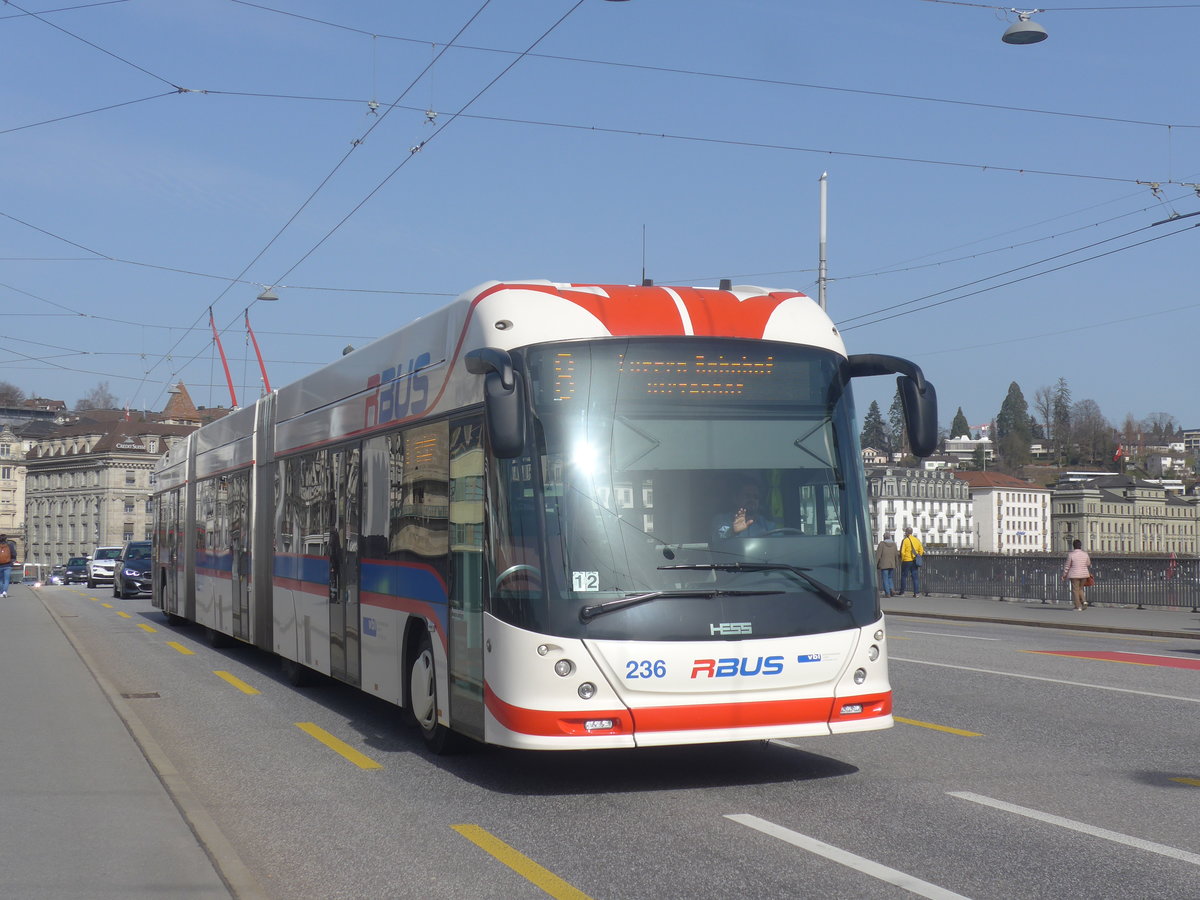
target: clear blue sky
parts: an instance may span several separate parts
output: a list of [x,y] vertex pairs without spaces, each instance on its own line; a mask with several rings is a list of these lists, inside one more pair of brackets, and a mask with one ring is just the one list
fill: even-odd
[[[644,271],[658,283],[715,284],[719,278],[816,292],[819,175],[829,171],[829,310],[853,352],[889,352],[914,358],[939,388],[943,426],[961,406],[972,425],[993,419],[1014,379],[1032,406],[1035,391],[1065,376],[1076,400],[1093,398],[1113,424],[1163,410],[1187,427],[1200,427],[1195,374],[1200,217],[1153,224],[1200,211],[1200,114],[1195,105],[1195,45],[1200,5],[1134,10],[1053,8],[1037,16],[1051,38],[1024,48],[1000,42],[1007,16],[993,8],[920,0],[627,0],[442,0],[420,3],[385,0],[124,0],[108,3],[21,1],[0,6],[3,165],[0,169],[0,380],[71,404],[103,381],[123,404],[160,410],[168,384],[183,379],[201,406],[230,403],[207,323],[213,307],[241,400],[258,395],[259,381],[241,323],[246,308],[277,387],[492,277],[636,283]],[[858,389],[859,416],[875,398],[887,412],[894,383],[877,378]],[[277,285],[278,303],[254,303],[263,285]]]

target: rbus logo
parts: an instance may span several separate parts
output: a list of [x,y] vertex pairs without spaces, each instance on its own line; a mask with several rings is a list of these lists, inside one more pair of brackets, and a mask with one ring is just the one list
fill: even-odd
[[740,676],[777,675],[783,672],[784,656],[770,656],[765,658],[760,656],[753,661],[746,657],[739,658],[701,659],[694,660],[691,678],[696,679],[700,677],[716,678]]
[[364,424],[368,428],[422,413],[427,408],[429,387],[427,376],[419,373],[432,362],[430,353],[426,352],[407,362],[406,366],[391,367],[369,377],[367,381],[368,394],[365,401]]

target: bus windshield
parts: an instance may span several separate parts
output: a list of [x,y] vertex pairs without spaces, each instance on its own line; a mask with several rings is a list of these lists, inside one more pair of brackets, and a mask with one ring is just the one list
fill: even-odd
[[688,337],[613,339],[531,347],[520,354],[533,414],[527,456],[497,461],[492,478],[492,612],[516,624],[562,636],[690,640],[813,633],[861,626],[878,618],[878,598],[868,560],[861,464],[842,358],[830,351],[761,341]]

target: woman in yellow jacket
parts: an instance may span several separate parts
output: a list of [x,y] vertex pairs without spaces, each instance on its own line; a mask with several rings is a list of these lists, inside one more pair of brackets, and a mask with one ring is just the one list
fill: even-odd
[[900,595],[904,595],[907,578],[912,577],[913,595],[915,598],[920,592],[918,558],[924,556],[924,548],[920,540],[913,535],[913,530],[910,525],[904,528],[904,537],[899,548],[901,564]]

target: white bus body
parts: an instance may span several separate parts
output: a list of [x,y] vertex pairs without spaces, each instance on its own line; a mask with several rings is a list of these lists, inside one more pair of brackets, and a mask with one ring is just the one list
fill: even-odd
[[[450,304],[191,434],[162,458],[156,475],[155,604],[170,616],[278,654],[293,678],[313,669],[411,710],[431,748],[442,750],[458,735],[521,749],[588,749],[807,736],[885,728],[892,724],[885,632],[872,560],[861,464],[848,381],[855,376],[899,372],[913,446],[927,454],[936,432],[935,394],[916,366],[890,356],[847,356],[836,327],[811,299],[794,291],[565,284],[533,281],[481,284]],[[737,524],[735,490],[752,499]]]

